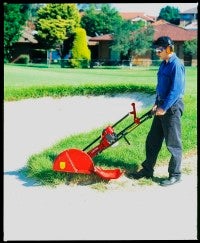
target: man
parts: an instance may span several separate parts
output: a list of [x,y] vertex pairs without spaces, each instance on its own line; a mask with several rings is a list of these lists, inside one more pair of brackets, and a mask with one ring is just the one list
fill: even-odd
[[171,158],[169,162],[168,171],[169,175],[168,179],[162,181],[159,185],[166,186],[171,185],[180,181],[181,177],[182,144],[181,137],[181,118],[184,108],[182,97],[183,97],[185,89],[185,70],[184,66],[174,52],[174,46],[172,40],[166,36],[162,36],[153,44],[156,49],[156,54],[163,60],[158,71],[157,76],[158,80],[156,90],[156,98],[155,103],[152,109],[155,115],[153,119],[152,125],[146,140],[146,160],[142,164],[142,169],[138,172],[130,176],[136,179],[144,177],[149,178],[153,178],[154,167],[156,163],[157,157],[162,145],[164,138],[168,150],[171,154]]

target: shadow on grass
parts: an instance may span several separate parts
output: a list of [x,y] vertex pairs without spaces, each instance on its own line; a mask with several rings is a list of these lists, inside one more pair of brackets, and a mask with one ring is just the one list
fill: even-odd
[[69,173],[62,173],[56,172],[50,169],[46,170],[42,170],[34,174],[34,176],[30,175],[28,175],[28,170],[26,167],[22,167],[24,168],[14,171],[10,171],[4,172],[4,175],[10,176],[14,176],[19,180],[24,182],[22,185],[26,187],[45,186],[51,187],[52,188],[64,183],[68,181],[68,177],[70,177]]
[[23,185],[24,186],[26,187],[41,186],[37,181],[27,177],[24,172],[25,172],[26,168],[22,168],[22,169],[14,171],[10,171],[4,172],[4,175],[9,176],[14,176],[19,180],[24,182]]
[[[134,179],[133,174],[137,174],[138,170],[138,166],[137,165],[135,166],[130,169],[126,171],[125,176],[130,179],[139,180],[143,178],[145,179],[145,177],[139,178],[135,178]],[[161,177],[153,176],[153,178],[149,178],[149,179],[158,184],[159,184],[163,181],[169,177],[165,176],[167,177]]]
[[[47,167],[37,171],[30,171],[27,166],[15,171],[8,171],[3,174],[9,176],[15,176],[19,180],[23,182],[22,186],[28,187],[43,186],[47,186],[54,187],[60,184],[71,185],[80,185],[84,186],[91,185],[98,183],[102,183],[106,185],[109,180],[104,180],[94,173],[90,174],[66,173],[59,172],[55,171],[48,165]],[[118,168],[125,171],[124,176],[128,177],[127,175],[132,172],[136,172],[139,166],[134,161],[131,165],[121,160],[115,159],[108,156],[99,155],[93,159],[94,166],[98,166],[103,169],[107,169]],[[47,161],[53,165],[55,159],[58,155],[58,153],[51,151],[46,151],[43,155]],[[155,178],[155,181],[160,182],[159,178]],[[42,160],[42,158],[39,159]]]
[[[109,159],[109,157],[106,158],[106,157],[102,155],[99,155],[92,159],[94,164],[94,166],[104,167],[115,167],[127,170],[132,170],[132,169],[136,170],[138,169],[138,165],[136,163],[128,164],[124,162],[117,159],[116,160],[112,158]],[[45,156],[52,162],[52,166],[55,159],[58,155],[58,154],[54,152],[48,151],[49,152],[45,152]]]
[[[130,178],[130,174],[135,173],[138,171],[139,165],[135,163],[131,164],[128,164],[118,161],[111,160],[103,158],[103,156],[98,156],[100,157],[95,158],[96,165],[101,166],[108,166],[119,167],[126,170],[125,171],[124,176],[127,176],[125,177]],[[152,179],[152,181],[158,184],[159,184],[164,180],[168,178],[167,176],[165,177],[160,177],[154,176]],[[102,163],[103,160],[103,165]]]
[[135,170],[134,171],[138,169],[138,165],[136,163],[128,164],[124,162],[119,160],[115,160],[112,158],[109,159],[109,157],[105,158],[106,157],[100,155],[94,158],[93,159],[94,165],[97,166],[104,167],[102,166],[111,167],[115,167],[119,168],[124,169],[127,171],[131,170]]
[[[40,183],[39,177],[40,178],[42,178],[42,181],[48,181],[49,178],[52,178],[53,174],[56,173],[55,177],[59,175],[64,176],[65,180],[65,185],[78,185],[85,186],[94,185],[94,184],[103,182],[106,185],[109,181],[110,180],[105,180],[101,178],[95,174],[85,175],[87,174],[62,173],[51,171],[42,171],[39,176],[37,174],[38,178],[39,179],[35,180],[26,176],[26,172],[27,168],[23,167],[24,168],[14,171],[10,171],[4,172],[5,177],[6,176],[14,176],[19,180],[23,182],[22,186],[28,187],[45,186],[46,183]],[[138,167],[135,163],[134,165],[129,165],[123,166],[126,171],[125,171],[124,175],[128,178],[130,173],[138,171]],[[164,180],[168,178],[166,177],[161,177],[163,178],[157,177],[153,177],[152,181],[158,184],[159,184]],[[52,185],[48,183],[47,186],[54,187],[58,185]],[[118,165],[122,165],[122,162],[119,162]],[[114,164],[116,168],[116,162],[112,164]],[[98,164],[102,166],[104,165]]]

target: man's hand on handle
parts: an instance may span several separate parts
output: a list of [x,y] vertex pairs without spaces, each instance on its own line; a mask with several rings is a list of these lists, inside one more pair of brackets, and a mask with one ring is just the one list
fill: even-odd
[[153,113],[157,116],[161,116],[165,114],[166,112],[166,111],[159,107],[156,106],[158,105],[154,105],[152,109],[152,113]]

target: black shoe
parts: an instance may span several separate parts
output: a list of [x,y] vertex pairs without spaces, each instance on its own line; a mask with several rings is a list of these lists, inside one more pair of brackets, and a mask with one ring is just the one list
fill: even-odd
[[142,177],[149,179],[149,178],[153,178],[153,173],[149,173],[145,171],[147,170],[142,169],[141,170],[135,173],[129,174],[128,177],[130,178],[137,179],[144,178]]
[[167,186],[172,185],[176,183],[181,181],[181,177],[179,176],[173,176],[169,177],[169,178],[165,180],[160,183],[161,186]]

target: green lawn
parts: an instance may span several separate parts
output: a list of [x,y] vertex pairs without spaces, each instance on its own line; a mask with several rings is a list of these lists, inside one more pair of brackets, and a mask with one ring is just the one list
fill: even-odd
[[[4,95],[5,100],[16,100],[24,98],[33,98],[50,95],[55,97],[67,95],[88,94],[93,94],[95,95],[109,93],[137,91],[154,93],[156,84],[156,70],[145,70],[144,68],[130,69],[74,69],[46,68],[28,67],[9,65],[5,65],[4,72]],[[27,167],[23,171],[27,176],[35,179],[39,184],[48,185],[56,185],[65,182],[70,175],[52,171],[52,164],[56,156],[65,149],[74,147],[82,150],[87,144],[101,134],[105,126],[97,129],[86,134],[81,134],[64,139],[50,148],[30,157],[27,163]],[[123,139],[119,141],[120,145],[116,147],[107,149],[101,154],[94,158],[94,164],[106,168],[113,167],[124,168],[128,170],[133,167],[138,168],[145,157],[145,140],[151,124],[150,119],[127,136],[131,144],[129,147]],[[184,154],[197,150],[197,68],[186,67],[186,92],[184,97],[185,109],[182,119],[182,137]],[[168,163],[170,154],[164,145],[158,158],[158,166]],[[96,176],[80,175],[73,174],[73,182],[77,183],[81,181],[87,180],[100,181]],[[120,131],[123,127],[130,123],[130,118],[116,128],[116,132]],[[146,110],[137,115],[144,114]]]
[[13,65],[7,65],[4,66],[4,98],[6,101],[13,100],[19,100],[25,98],[34,98],[46,96],[60,97],[70,95],[85,95],[87,94],[98,95],[106,93],[127,92],[139,91],[154,92],[156,80],[156,70],[152,70],[144,71],[137,68],[136,70],[132,69],[77,69],[45,68],[30,67]]
[[144,72],[137,68],[136,70],[132,69],[83,69],[59,68],[44,68],[13,65],[8,64],[4,66],[4,71],[5,87],[23,87],[40,86],[75,85],[82,85],[94,83],[95,84],[104,84],[108,82],[112,84],[115,83],[128,83],[135,82],[135,75],[139,78],[137,82],[142,84],[147,82],[154,83],[155,79],[156,70],[151,70]]

